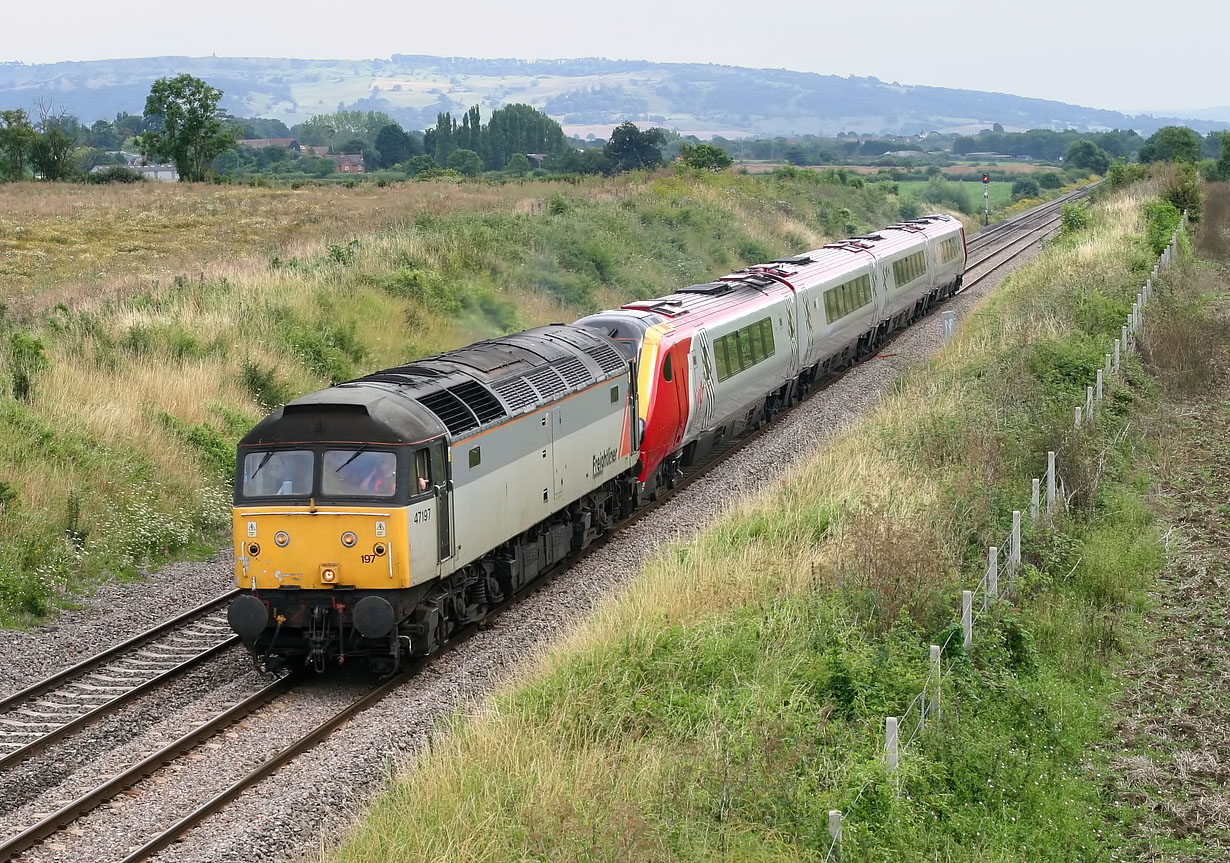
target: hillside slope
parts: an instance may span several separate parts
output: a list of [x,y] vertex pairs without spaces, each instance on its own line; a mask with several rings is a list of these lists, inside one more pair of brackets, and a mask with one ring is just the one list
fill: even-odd
[[[440,111],[458,111],[477,103],[490,109],[522,101],[547,112],[573,131],[612,125],[627,119],[698,133],[720,132],[727,135],[830,134],[848,130],[910,134],[997,122],[1011,128],[1135,128],[1146,135],[1172,121],[996,93],[887,83],[874,78],[853,78],[789,71],[697,64],[673,64],[595,59],[534,61],[443,58],[419,55],[394,55],[390,60],[332,60],[164,57],[32,65],[0,64],[0,106],[34,109],[42,98],[89,122],[123,111],[139,113],[155,78],[188,72],[225,91],[224,107],[236,115],[276,117],[290,124],[343,108],[386,110],[408,128],[428,127]],[[1201,130],[1226,127],[1225,123],[1201,119],[1190,124]]]

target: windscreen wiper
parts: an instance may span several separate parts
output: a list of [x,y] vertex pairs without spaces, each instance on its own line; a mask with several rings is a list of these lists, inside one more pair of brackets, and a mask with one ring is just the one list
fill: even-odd
[[336,469],[334,473],[338,473],[356,459],[363,451],[367,449],[368,445],[364,444],[359,449],[354,452],[352,456]]
[[266,452],[261,462],[249,478],[249,480],[254,479],[255,477],[271,458],[275,451],[271,450]]

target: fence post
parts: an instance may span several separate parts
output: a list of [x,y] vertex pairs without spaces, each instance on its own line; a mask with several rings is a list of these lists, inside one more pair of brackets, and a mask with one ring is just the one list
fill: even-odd
[[1113,364],[1115,373],[1119,373],[1120,369],[1120,351],[1121,343],[1120,339],[1115,339],[1113,348],[1114,360]]
[[998,547],[990,547],[988,551],[987,584],[984,596],[983,611],[986,611],[990,603],[996,602],[999,598],[998,581]]
[[930,648],[930,659],[936,679],[934,698],[928,702],[928,711],[937,722],[941,717],[941,685],[942,681],[941,658],[941,646],[932,644]]
[[968,651],[972,646],[972,592],[969,590],[964,590],[962,594],[962,608],[961,619],[964,639],[963,640],[964,649]]
[[1131,349],[1128,340],[1128,326],[1121,326],[1121,336],[1120,340],[1124,353]]
[[1112,355],[1108,353],[1104,355],[1104,373],[1107,377],[1111,374],[1112,366]]
[[1032,484],[1030,510],[1032,524],[1038,522],[1040,498],[1040,478],[1032,478]]
[[1075,409],[1075,428],[1079,431],[1082,425],[1082,407],[1078,405]]
[[1008,595],[1016,596],[1016,579],[1017,571],[1021,563],[1022,548],[1021,527],[1021,511],[1014,509],[1013,514],[1012,537],[1009,561],[1008,576]]
[[842,813],[838,810],[829,810],[828,815],[828,828],[831,839],[831,848],[833,852],[831,860],[840,860],[842,851]]
[[898,717],[886,717],[886,757],[887,767],[890,772],[895,772],[898,768],[899,764],[898,725]]
[[1092,425],[1094,412],[1094,386],[1087,386],[1086,390],[1085,419],[1086,423]]
[[[1097,372],[1096,383],[1096,391],[1095,396],[1097,401],[1099,402],[1103,400],[1103,391],[1104,377],[1103,370],[1099,369]],[[1109,365],[1109,355],[1107,355],[1107,362]]]
[[1055,505],[1056,487],[1055,464],[1055,451],[1048,451],[1048,467],[1046,477],[1047,482],[1046,495],[1046,513],[1049,517],[1053,516]]

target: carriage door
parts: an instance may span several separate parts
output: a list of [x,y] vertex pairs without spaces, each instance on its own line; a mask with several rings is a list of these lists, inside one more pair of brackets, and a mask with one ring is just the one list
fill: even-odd
[[695,375],[698,402],[697,419],[699,428],[708,428],[712,423],[716,414],[715,403],[714,380],[712,366],[712,350],[706,329],[697,328],[692,354],[694,362],[699,361],[699,368],[693,370],[699,373]]
[[439,550],[439,560],[443,562],[454,555],[453,527],[453,515],[451,485],[449,474],[449,462],[447,452],[447,443],[442,439],[430,445],[431,461],[431,480],[434,484],[434,488],[437,505],[437,527]]

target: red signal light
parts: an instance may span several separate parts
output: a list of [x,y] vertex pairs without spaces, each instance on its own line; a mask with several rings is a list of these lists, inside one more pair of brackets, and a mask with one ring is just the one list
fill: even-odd
[[989,173],[983,173],[982,178],[982,182],[985,184],[990,182],[990,180]]

